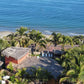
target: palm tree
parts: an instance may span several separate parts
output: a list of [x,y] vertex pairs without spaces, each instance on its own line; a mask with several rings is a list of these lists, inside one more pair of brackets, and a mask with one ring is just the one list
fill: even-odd
[[46,40],[45,42],[44,37],[41,32],[34,30],[33,30],[29,32],[29,35],[30,39],[34,41],[36,48],[38,43],[39,47],[40,46],[45,48]]
[[17,37],[15,33],[11,33],[13,34],[8,35],[6,39],[11,46],[17,46],[18,42],[16,39]]
[[18,35],[22,36],[26,33],[24,32],[27,32],[28,29],[25,27],[20,27],[20,29],[15,30],[20,34]]
[[78,82],[80,82],[82,84],[84,83],[84,66],[81,67],[82,68],[83,67],[83,70],[80,71],[78,78],[79,79]]
[[[62,60],[61,65],[65,68],[64,73],[63,75],[65,76],[61,78],[60,81],[61,82],[68,81],[73,83],[77,82],[75,83],[80,82],[82,83],[80,84],[83,84],[84,83],[83,79],[84,81],[83,77],[84,79],[84,52],[83,54],[84,50],[84,46],[79,47],[81,48],[76,48],[69,50],[62,58],[61,56],[61,60],[63,57],[63,61],[62,59],[61,62]],[[66,62],[66,60],[67,60],[67,61]],[[68,65],[68,66],[67,67],[67,65]]]
[[52,41],[55,46],[59,44],[63,41],[61,33],[57,33],[57,35],[54,31],[52,34],[52,37],[53,35]]
[[[23,44],[27,36],[26,33],[28,29],[25,27],[21,27],[21,28],[16,30],[20,36],[20,37],[17,38],[17,40],[19,43],[20,47],[24,47],[24,44]],[[24,38],[23,36],[24,34]],[[25,37],[25,35],[26,35],[26,36]]]
[[73,46],[73,42],[71,37],[69,36],[64,36],[63,34],[62,39],[63,37],[62,44],[63,49],[64,51],[64,46],[68,44],[69,45]]
[[13,33],[7,36],[8,38],[9,36],[9,40],[14,40],[15,36],[15,34]]
[[80,36],[82,35],[78,36],[73,36],[73,39],[72,37],[74,44],[80,45],[78,44],[84,44],[84,36]]
[[1,55],[2,50],[10,46],[7,41],[0,39],[0,57]]

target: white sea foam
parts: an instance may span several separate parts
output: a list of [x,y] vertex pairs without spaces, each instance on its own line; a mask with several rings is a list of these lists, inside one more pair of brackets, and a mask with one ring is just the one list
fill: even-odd
[[[59,33],[63,34],[61,35],[70,36],[80,36],[80,35],[84,36],[84,34],[75,33],[71,33],[67,32],[66,33],[60,32],[56,32],[56,34]],[[55,31],[49,31],[47,30],[41,33],[49,35],[53,34],[51,33]]]
[[80,34],[74,33],[69,33],[70,36],[80,36],[80,35],[84,36],[84,34]]
[[46,30],[41,33],[45,34],[49,34],[48,35],[52,34],[52,32],[47,30]]

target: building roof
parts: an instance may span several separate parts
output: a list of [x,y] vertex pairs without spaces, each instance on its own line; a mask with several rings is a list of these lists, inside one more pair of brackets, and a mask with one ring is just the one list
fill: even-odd
[[8,48],[3,51],[2,52],[3,55],[9,57],[9,56],[15,58],[16,60],[20,59],[24,56],[29,52],[30,48],[17,47],[10,47]]
[[[62,50],[63,49],[62,45],[59,45],[55,46],[52,44],[50,45],[46,45],[46,49],[45,50],[49,51],[58,50]],[[79,45],[73,45],[73,47],[70,45],[66,45],[65,44],[64,49],[67,49],[65,50],[73,48],[75,47],[79,47]]]
[[55,50],[54,53],[55,54],[60,55],[64,54],[64,51],[59,50]]
[[29,73],[33,66],[34,67],[39,68],[40,67],[45,69],[49,72],[51,73],[51,74],[55,79],[62,73],[63,69],[58,63],[56,63],[58,62],[53,59],[45,57],[38,57],[40,58],[36,57],[28,57],[20,64],[16,64],[13,66],[20,69],[23,68],[27,68],[27,70]]

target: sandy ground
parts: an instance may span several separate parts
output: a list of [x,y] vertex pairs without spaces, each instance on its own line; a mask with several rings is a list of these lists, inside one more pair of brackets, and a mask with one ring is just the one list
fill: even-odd
[[[8,36],[8,35],[13,33],[14,32],[6,31],[0,31],[0,38],[3,38],[4,36]],[[46,38],[51,38],[51,35],[43,34]]]
[[43,34],[45,37],[50,39],[51,37],[52,39],[51,35]]
[[0,38],[4,38],[3,37],[13,33],[14,32],[6,31],[1,31],[0,34]]

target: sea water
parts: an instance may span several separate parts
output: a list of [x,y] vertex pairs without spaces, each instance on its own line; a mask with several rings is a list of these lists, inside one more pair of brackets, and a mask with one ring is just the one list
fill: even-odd
[[54,31],[55,32],[60,32],[64,34],[73,35],[79,35],[84,34],[84,0],[0,0],[0,31],[14,31],[18,28],[22,26],[27,27],[31,29],[34,29],[39,30],[48,34],[49,34]]

